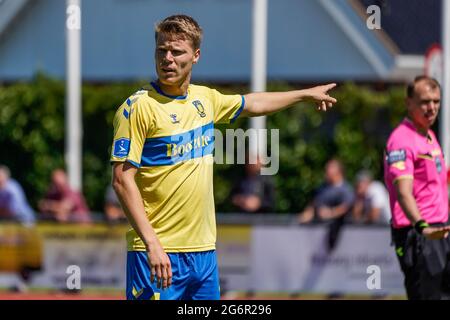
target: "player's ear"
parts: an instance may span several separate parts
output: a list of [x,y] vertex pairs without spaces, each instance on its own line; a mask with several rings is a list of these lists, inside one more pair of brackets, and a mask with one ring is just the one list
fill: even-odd
[[193,64],[196,64],[198,61],[200,57],[200,50],[199,48],[195,50],[194,55]]

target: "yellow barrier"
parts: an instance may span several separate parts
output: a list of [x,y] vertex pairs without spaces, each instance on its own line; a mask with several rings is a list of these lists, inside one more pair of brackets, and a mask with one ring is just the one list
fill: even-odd
[[128,229],[128,225],[116,225],[112,226],[105,224],[81,225],[69,225],[46,223],[39,224],[33,227],[27,227],[12,223],[0,223],[0,271],[7,272],[17,272],[24,269],[40,270],[43,262],[43,244],[46,239],[103,239],[123,237]]
[[0,271],[19,271],[25,268],[35,270],[40,270],[42,263],[42,239],[36,228],[30,228],[14,224],[0,224]]

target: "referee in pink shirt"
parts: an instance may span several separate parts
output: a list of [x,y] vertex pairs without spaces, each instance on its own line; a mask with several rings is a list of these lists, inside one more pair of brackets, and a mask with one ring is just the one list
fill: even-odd
[[403,273],[405,277],[404,282],[408,299],[443,299],[450,292],[449,279],[449,268],[450,244],[448,236],[450,229],[448,225],[448,214],[447,171],[442,151],[434,133],[430,128],[436,120],[439,111],[441,99],[441,91],[439,83],[434,79],[419,75],[407,88],[407,96],[406,100],[407,116],[394,130],[388,139],[384,164],[385,182],[389,192],[392,217],[392,234],[396,252]]

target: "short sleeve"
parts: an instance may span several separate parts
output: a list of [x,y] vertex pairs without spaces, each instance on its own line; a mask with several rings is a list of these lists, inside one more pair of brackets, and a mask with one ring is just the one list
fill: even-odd
[[239,115],[242,111],[245,105],[245,101],[244,96],[240,95],[226,95],[222,94],[213,88],[211,91],[211,97],[213,105],[214,113],[214,123],[233,123],[237,119]]
[[145,103],[140,99],[134,103],[132,103],[129,98],[118,110],[115,115],[114,122],[114,135],[110,162],[128,162],[139,168],[140,166],[142,152],[146,139],[152,127],[152,118]]
[[394,142],[388,143],[386,150],[385,159],[385,164],[388,176],[392,182],[401,179],[412,179],[414,170],[414,154],[411,147],[402,141],[403,142]]

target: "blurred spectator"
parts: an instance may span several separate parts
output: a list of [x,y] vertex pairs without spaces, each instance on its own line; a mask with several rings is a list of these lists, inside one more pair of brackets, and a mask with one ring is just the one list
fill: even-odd
[[121,222],[126,222],[127,220],[118,198],[114,190],[111,185],[109,185],[106,191],[105,198],[105,202],[104,209],[107,221],[112,223]]
[[352,212],[353,214],[353,222],[357,223],[374,224],[380,224],[389,225],[391,216],[388,192],[381,181],[375,181],[369,171],[364,170],[357,173],[355,184],[355,201]]
[[52,172],[51,185],[45,197],[39,203],[39,208],[42,214],[42,218],[46,220],[52,220],[60,222],[77,222],[84,223],[91,222],[91,219],[87,205],[83,196],[80,192],[74,190],[68,185],[67,176],[64,170],[60,169],[57,169]]
[[253,213],[265,213],[273,211],[274,207],[274,194],[275,196],[274,186],[270,176],[260,174],[262,164],[258,156],[254,161],[249,161],[249,157],[247,157],[245,168],[245,175],[232,190],[232,203],[240,212]]
[[337,242],[339,233],[347,215],[351,211],[354,199],[354,194],[351,185],[345,180],[345,176],[343,164],[338,159],[330,159],[325,166],[325,182],[319,187],[314,196],[312,202],[308,204],[304,211],[299,215],[298,219],[299,223],[322,222],[329,222],[328,249],[332,250],[335,246]]
[[[25,226],[26,228],[18,233],[20,240],[15,246],[20,247],[19,250],[28,249],[30,234],[33,233],[31,226],[33,226],[35,222],[35,213],[28,203],[24,191],[18,182],[10,177],[10,172],[9,168],[3,165],[0,165],[0,220],[4,220],[18,222]],[[26,265],[21,265],[17,272],[17,283],[9,289],[16,292],[24,292],[28,291],[32,273],[35,269],[25,264]],[[33,246],[37,245],[33,242]],[[36,238],[30,238],[34,240]]]
[[10,172],[9,168],[3,165],[0,165],[0,219],[5,220],[17,221],[25,225],[32,225],[35,221],[35,213],[28,203],[24,191],[18,182],[10,177]]

